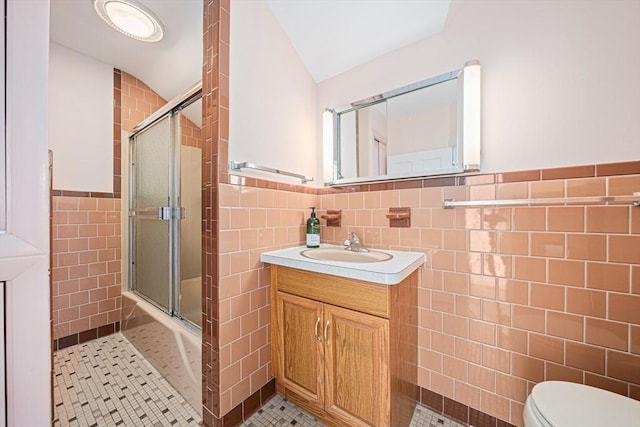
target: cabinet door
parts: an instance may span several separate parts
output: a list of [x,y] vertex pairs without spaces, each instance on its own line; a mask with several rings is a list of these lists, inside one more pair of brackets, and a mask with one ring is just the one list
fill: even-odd
[[324,317],[326,330],[325,353],[326,388],[325,410],[350,425],[388,426],[390,405],[389,374],[389,327],[388,320],[365,314],[328,305],[324,305]]
[[324,387],[323,354],[323,344],[321,339],[322,327],[322,304],[314,301],[283,293],[278,292],[277,299],[278,320],[280,325],[278,350],[280,354],[278,360],[280,364],[279,369],[282,383],[306,398],[320,405],[323,405]]

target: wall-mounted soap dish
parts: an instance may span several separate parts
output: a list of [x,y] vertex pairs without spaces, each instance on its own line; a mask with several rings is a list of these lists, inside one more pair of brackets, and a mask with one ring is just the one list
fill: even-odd
[[389,212],[386,216],[389,220],[389,227],[411,227],[411,207],[389,207]]
[[341,210],[327,210],[326,214],[321,215],[321,218],[326,220],[327,224],[326,225],[330,227],[340,227],[341,225]]

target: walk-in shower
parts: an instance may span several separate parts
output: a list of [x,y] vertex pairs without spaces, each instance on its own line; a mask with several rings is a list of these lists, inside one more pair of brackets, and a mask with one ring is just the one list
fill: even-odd
[[133,129],[132,133],[122,140],[129,143],[127,161],[128,199],[128,232],[122,231],[129,237],[123,244],[123,256],[128,262],[127,292],[123,292],[122,309],[122,331],[132,343],[191,404],[196,410],[201,411],[201,326],[202,322],[201,247],[201,85],[199,84],[168,103]]

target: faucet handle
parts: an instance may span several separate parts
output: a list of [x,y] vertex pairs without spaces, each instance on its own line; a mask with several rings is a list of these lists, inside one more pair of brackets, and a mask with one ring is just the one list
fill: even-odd
[[349,231],[347,240],[344,241],[343,246],[350,248],[354,244],[359,244],[359,239],[356,233],[354,232],[350,232]]

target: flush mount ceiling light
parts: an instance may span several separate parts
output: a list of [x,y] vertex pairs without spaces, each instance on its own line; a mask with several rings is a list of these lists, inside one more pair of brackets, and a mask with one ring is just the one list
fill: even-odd
[[161,20],[148,8],[135,0],[91,0],[96,11],[103,21],[116,30],[129,37],[140,41],[151,42],[156,42],[162,40],[164,33],[164,26]]

